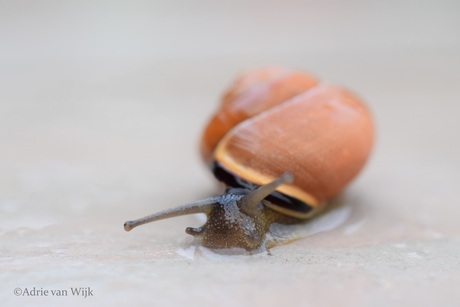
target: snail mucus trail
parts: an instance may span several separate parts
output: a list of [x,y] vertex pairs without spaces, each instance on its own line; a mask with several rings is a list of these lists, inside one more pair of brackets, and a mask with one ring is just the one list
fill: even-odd
[[185,232],[201,240],[203,246],[214,249],[229,248],[242,248],[249,251],[261,247],[264,243],[266,234],[271,224],[275,222],[282,222],[288,224],[298,222],[298,219],[284,215],[271,209],[264,204],[265,198],[275,191],[277,187],[293,182],[292,173],[286,172],[278,178],[269,183],[256,188],[252,190],[247,188],[228,188],[225,194],[197,201],[150,215],[131,221],[127,221],[124,225],[124,229],[128,231],[143,224],[173,217],[204,212],[207,216],[207,221],[203,226],[195,228],[187,227]]

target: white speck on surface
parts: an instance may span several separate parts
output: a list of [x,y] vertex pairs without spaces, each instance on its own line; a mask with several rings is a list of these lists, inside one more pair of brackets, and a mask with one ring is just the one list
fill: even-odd
[[4,212],[5,213],[13,213],[17,211],[20,207],[17,202],[16,202],[13,200],[6,200],[5,203],[4,201],[0,207],[0,210]]
[[406,254],[409,258],[417,259],[421,259],[423,258],[419,253],[415,252],[410,252]]
[[442,233],[431,230],[429,230],[426,232],[428,236],[434,239],[441,239],[445,236]]
[[407,247],[407,244],[403,243],[397,243],[393,244],[393,246],[399,249],[402,249]]
[[72,212],[76,215],[82,215],[88,212],[89,208],[90,208],[90,204],[86,202],[82,201],[74,201],[70,203],[69,202],[69,207]]
[[177,254],[185,258],[192,260],[195,258],[195,251],[196,247],[193,245],[190,246],[186,248],[178,248],[176,251]]

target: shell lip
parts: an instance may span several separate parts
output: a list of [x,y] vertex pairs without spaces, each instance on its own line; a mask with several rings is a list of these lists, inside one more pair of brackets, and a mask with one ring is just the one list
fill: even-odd
[[[276,191],[266,197],[267,202],[264,203],[270,208],[278,212],[294,217],[302,219],[310,217],[315,210],[315,206],[283,193]],[[212,167],[212,171],[215,177],[220,181],[233,188],[243,188],[253,190],[259,186],[232,173],[225,168],[221,163],[214,161]]]

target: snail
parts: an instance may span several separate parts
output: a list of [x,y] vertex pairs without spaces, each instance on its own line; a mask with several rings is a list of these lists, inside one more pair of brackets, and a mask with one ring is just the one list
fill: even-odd
[[146,223],[187,214],[202,213],[207,214],[207,222],[201,227],[185,229],[187,233],[201,240],[202,245],[211,249],[240,248],[251,251],[276,242],[270,234],[274,225],[297,225],[303,223],[326,208],[329,200],[336,196],[360,171],[368,159],[373,143],[373,124],[371,114],[363,102],[353,94],[338,86],[320,83],[309,74],[280,67],[265,67],[248,71],[239,76],[223,96],[221,105],[204,130],[200,148],[203,159],[211,168],[216,178],[227,186],[225,194],[190,203],[147,216],[124,224],[125,231]]

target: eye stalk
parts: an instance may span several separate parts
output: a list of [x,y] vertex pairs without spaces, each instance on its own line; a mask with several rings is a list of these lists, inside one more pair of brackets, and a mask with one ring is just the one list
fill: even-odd
[[203,226],[196,228],[188,227],[185,232],[200,239],[203,245],[210,248],[243,248],[247,250],[252,250],[261,246],[264,241],[266,233],[269,227],[276,219],[278,213],[263,205],[263,200],[281,185],[293,182],[292,174],[286,172],[281,176],[273,181],[254,190],[240,189],[228,189],[226,194],[186,204],[182,206],[146,216],[137,220],[129,221],[124,224],[124,228],[127,232],[140,225],[151,222],[173,217],[197,213],[205,213],[207,216],[207,221]]

